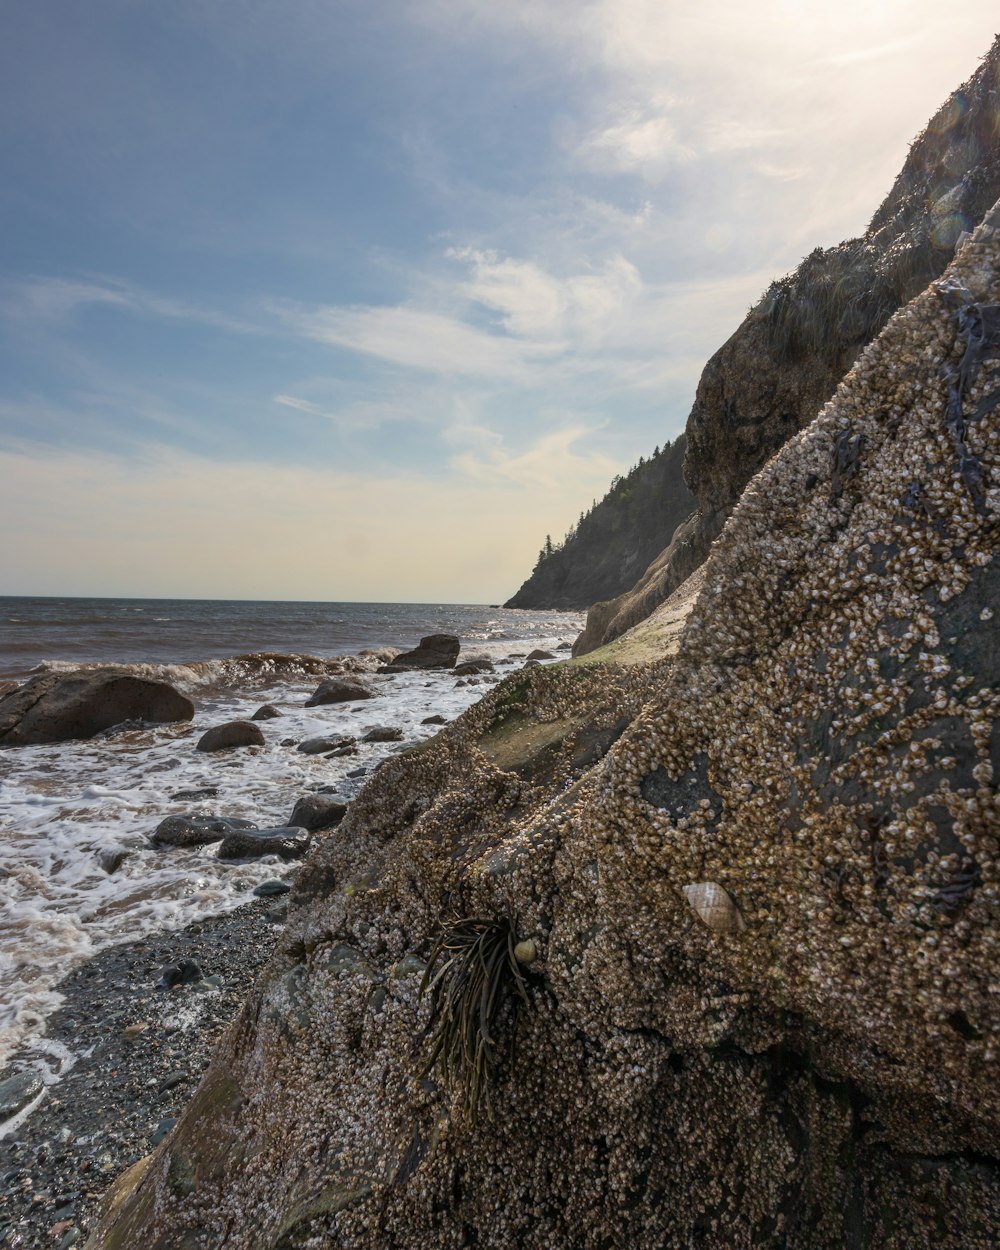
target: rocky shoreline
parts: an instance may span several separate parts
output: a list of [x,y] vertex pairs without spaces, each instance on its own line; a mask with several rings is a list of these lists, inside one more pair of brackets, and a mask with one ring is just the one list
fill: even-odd
[[[7,1250],[64,1250],[84,1243],[102,1196],[117,1175],[148,1152],[170,1128],[197,1085],[222,1032],[238,1012],[260,967],[270,956],[280,931],[286,902],[274,896],[255,898],[236,910],[168,932],[107,948],[72,972],[58,987],[66,1002],[48,1021],[47,1039],[76,1057],[72,1067],[49,1089],[36,1109],[0,1143],[0,1245]],[[203,976],[166,987],[162,984],[185,959],[196,963]],[[16,1071],[23,1056],[17,1054],[6,1073]]]

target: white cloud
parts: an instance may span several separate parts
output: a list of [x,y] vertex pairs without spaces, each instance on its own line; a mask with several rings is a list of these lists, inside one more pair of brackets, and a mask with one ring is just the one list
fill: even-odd
[[322,306],[314,309],[284,302],[271,305],[286,324],[312,340],[374,356],[400,366],[432,373],[494,377],[511,379],[524,378],[534,362],[561,349],[560,344],[540,343],[481,330],[454,317],[431,310],[401,305],[383,307],[361,306]]

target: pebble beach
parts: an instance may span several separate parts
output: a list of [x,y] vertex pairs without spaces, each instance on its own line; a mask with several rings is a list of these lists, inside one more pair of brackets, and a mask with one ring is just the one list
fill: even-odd
[[[310,652],[253,651],[194,661],[198,640],[171,641],[131,634],[133,649],[124,668],[172,684],[196,704],[192,722],[124,727],[93,739],[0,749],[0,1248],[18,1250],[82,1246],[107,1186],[160,1140],[195,1089],[220,1034],[234,1017],[279,935],[289,906],[284,895],[303,861],[270,854],[222,859],[219,845],[164,845],[154,836],[164,821],[225,819],[251,823],[262,830],[288,826],[300,802],[349,804],[384,758],[432,736],[539,648],[565,653],[581,622],[574,614],[507,613],[466,631],[459,658],[481,657],[483,670],[459,676],[447,668],[391,672],[385,667],[405,637],[407,613],[395,604],[389,644],[374,647],[375,619],[345,637],[327,629],[322,641],[301,624],[292,640]],[[196,748],[209,729],[254,716],[266,704],[272,711],[259,724],[263,742],[248,747],[208,752]],[[35,673],[114,664],[99,640],[81,660],[51,658],[34,667],[0,653],[0,677],[23,682]],[[318,683],[339,672],[366,683],[373,695],[363,701],[307,706]],[[415,646],[428,619],[411,610],[410,639]],[[68,645],[64,622],[54,643],[39,629],[39,647]],[[271,646],[274,621],[247,640]],[[312,831],[313,842],[336,834],[336,827]],[[106,647],[123,644],[116,622]],[[233,631],[219,628],[222,647]]]

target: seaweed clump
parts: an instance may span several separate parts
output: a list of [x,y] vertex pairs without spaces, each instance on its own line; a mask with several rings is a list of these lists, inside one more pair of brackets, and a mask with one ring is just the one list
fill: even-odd
[[[508,1033],[511,1037],[518,1004],[529,1005],[526,983],[519,965],[535,957],[532,942],[517,943],[515,915],[508,913],[496,918],[456,918],[444,928],[434,944],[419,991],[431,994],[431,1012],[427,1030],[432,1036],[430,1055],[418,1077],[425,1080],[436,1067],[445,1086],[458,1094],[461,1111],[474,1124],[482,1110],[492,1119],[490,1093],[501,1051],[498,1039],[500,1019],[506,1004],[512,1001],[513,1011]],[[445,959],[435,974],[434,969],[442,955]]]

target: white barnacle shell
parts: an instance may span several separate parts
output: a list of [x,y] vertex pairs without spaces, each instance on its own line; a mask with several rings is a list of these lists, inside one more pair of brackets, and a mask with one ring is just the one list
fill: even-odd
[[684,886],[683,891],[689,904],[702,922],[712,931],[724,933],[740,933],[746,930],[746,924],[739,910],[727,891],[715,882],[700,882]]

